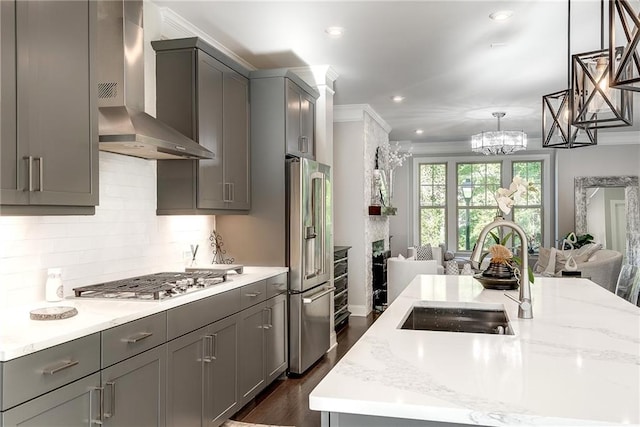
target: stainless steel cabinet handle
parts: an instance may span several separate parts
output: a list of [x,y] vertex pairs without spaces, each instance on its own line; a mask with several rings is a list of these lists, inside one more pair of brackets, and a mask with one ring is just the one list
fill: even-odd
[[218,349],[217,340],[217,333],[212,335],[212,351],[211,358],[212,360],[216,360],[217,358],[217,347]]
[[115,414],[115,395],[116,393],[115,382],[106,382],[105,385],[110,387],[110,411],[109,413],[105,412],[103,417],[104,419],[113,417]]
[[230,202],[234,202],[235,198],[235,192],[234,183],[229,183],[229,196]]
[[[103,416],[104,404],[103,393],[104,387],[92,387],[89,391],[89,406],[90,404],[89,413],[89,417],[90,425],[96,424],[101,426],[103,423]],[[93,419],[93,399],[92,395],[95,391],[99,392],[99,408],[98,419]]]
[[[271,322],[270,308],[264,308],[263,310],[263,314],[266,313],[269,315],[268,318],[269,320],[262,325],[262,328],[265,329],[269,329],[272,327]],[[264,317],[263,315],[263,319],[264,321]]]
[[267,308],[269,315],[268,328],[272,328],[273,326],[272,312],[272,308]]
[[28,186],[26,190],[27,191],[32,192],[33,190],[33,173],[32,175],[33,169],[33,156],[26,156],[22,158],[26,160],[27,160],[27,166],[28,182]]
[[212,358],[213,336],[211,335],[205,335],[203,338],[203,359],[202,357],[203,362],[208,363],[212,362]]
[[152,336],[154,334],[150,332],[141,332],[137,334],[128,338],[124,338],[123,341],[127,343],[136,343]]
[[43,176],[44,170],[43,163],[44,161],[42,157],[37,157],[39,164],[39,186],[38,190],[39,192],[43,192],[43,184],[44,180]]
[[262,292],[255,292],[251,293],[246,293],[245,296],[252,297],[256,297],[262,294],[260,293]]
[[186,151],[186,148],[182,146],[176,145],[175,144],[174,148],[179,151]]
[[304,153],[308,152],[308,137],[306,136],[300,136],[298,139],[298,148],[300,152]]
[[74,361],[70,360],[51,368],[47,368],[43,369],[42,373],[46,375],[53,375],[59,372],[72,367],[79,364],[79,361]]
[[309,304],[326,295],[334,291],[336,288],[332,286],[333,287],[326,288],[325,290],[314,295],[309,298],[302,298],[303,304]]

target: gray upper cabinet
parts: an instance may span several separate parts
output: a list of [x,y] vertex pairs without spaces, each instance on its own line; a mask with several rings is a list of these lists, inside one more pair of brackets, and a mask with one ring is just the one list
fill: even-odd
[[0,55],[1,63],[0,71],[2,98],[0,118],[1,148],[0,202],[4,214],[93,213],[98,201],[98,177],[97,110],[93,60],[95,37],[96,5],[94,1],[2,1],[0,7],[0,15],[2,38]]
[[158,214],[201,214],[245,212],[250,209],[249,90],[248,71],[199,39],[192,38],[151,42],[156,51],[157,97],[157,117],[207,148],[215,154],[215,159],[200,160],[158,161]]
[[286,154],[299,157],[305,157],[315,159],[315,99],[307,93],[299,86],[291,80],[287,79],[286,92],[286,106],[287,110],[286,117]]

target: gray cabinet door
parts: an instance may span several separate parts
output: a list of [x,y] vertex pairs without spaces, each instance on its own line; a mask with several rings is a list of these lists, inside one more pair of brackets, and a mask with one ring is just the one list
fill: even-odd
[[250,185],[249,120],[249,84],[247,79],[229,69],[224,74],[223,93],[224,105],[223,112],[224,164],[224,196],[227,208],[246,210],[250,209]]
[[202,425],[218,425],[222,423],[238,409],[237,376],[237,316],[234,315],[217,322],[208,328],[209,341],[205,359],[205,418]]
[[315,100],[303,91],[300,91],[300,132],[304,157],[315,158]]
[[94,1],[17,1],[16,6],[17,132],[18,144],[27,146],[29,160],[18,159],[19,165],[26,168],[27,184],[30,204],[49,205],[86,206],[97,204],[97,160],[97,107],[95,95],[96,91],[92,59],[96,16],[96,6]]
[[24,191],[26,174],[26,162],[23,158],[27,155],[25,146],[17,144],[16,123],[16,99],[15,16],[15,1],[1,1],[0,6],[0,137],[0,204],[28,204],[28,193]]
[[166,404],[165,406],[167,366],[167,348],[166,344],[154,348],[110,367],[102,371],[102,386],[104,390],[104,413],[103,417],[105,426],[165,426]]
[[291,155],[300,156],[303,151],[301,136],[300,121],[300,95],[298,87],[291,81],[286,78],[285,96],[286,120],[286,153]]
[[198,52],[197,85],[196,83],[197,111],[196,117],[197,123],[197,141],[215,154],[215,159],[199,160],[197,191],[198,195],[197,207],[201,209],[224,208],[224,197],[223,158],[224,154],[223,147],[223,77],[226,67],[205,53]]
[[266,301],[267,317],[267,322],[265,328],[266,374],[266,381],[268,385],[287,369],[287,306],[286,304],[287,298],[286,294],[280,294]]
[[239,328],[238,372],[239,392],[242,405],[254,397],[265,385],[264,329],[266,316],[266,307],[264,301],[245,310],[240,313]]
[[7,427],[19,426],[30,427],[40,427],[44,426],[53,427],[86,427],[99,420],[100,396],[97,389],[100,385],[100,376],[98,372],[89,376],[36,398],[2,413],[2,426]]
[[208,334],[207,326],[168,342],[167,391],[167,425],[185,427],[202,425],[204,396],[203,389],[205,347],[204,343]]
[[287,83],[285,92],[286,104],[286,154],[293,155],[299,157],[315,158],[315,100],[292,81],[287,79]]

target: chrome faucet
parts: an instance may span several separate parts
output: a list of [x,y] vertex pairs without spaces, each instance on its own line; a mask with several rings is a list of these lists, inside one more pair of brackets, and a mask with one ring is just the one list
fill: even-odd
[[504,295],[517,302],[519,306],[518,313],[518,318],[529,319],[533,319],[531,293],[528,271],[527,241],[525,233],[521,227],[515,223],[504,219],[498,216],[495,220],[483,228],[473,249],[470,260],[472,268],[476,270],[480,269],[479,263],[486,236],[492,229],[500,227],[507,227],[512,229],[520,238],[522,261],[520,278],[519,295],[518,300],[507,294]]

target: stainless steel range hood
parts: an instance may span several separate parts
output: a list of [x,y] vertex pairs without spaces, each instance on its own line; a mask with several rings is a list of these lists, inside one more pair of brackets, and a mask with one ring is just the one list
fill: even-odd
[[99,124],[99,150],[150,159],[211,159],[215,157],[213,153],[169,126],[144,112],[144,49],[142,0],[99,0],[98,5],[98,40],[97,61]]

